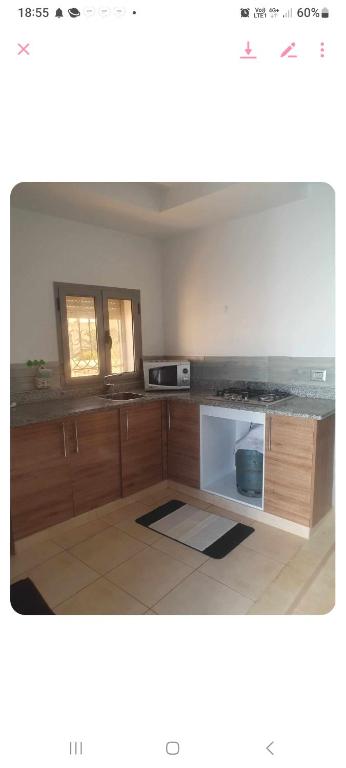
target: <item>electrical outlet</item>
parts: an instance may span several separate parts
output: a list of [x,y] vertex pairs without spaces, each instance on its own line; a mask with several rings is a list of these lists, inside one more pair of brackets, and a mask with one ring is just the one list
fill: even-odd
[[311,380],[316,381],[321,381],[325,382],[326,380],[326,375],[327,371],[325,370],[321,370],[311,369]]

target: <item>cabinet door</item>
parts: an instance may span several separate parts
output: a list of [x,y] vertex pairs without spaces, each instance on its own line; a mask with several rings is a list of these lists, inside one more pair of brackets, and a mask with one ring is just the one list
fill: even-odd
[[120,409],[123,495],[126,496],[157,483],[163,479],[162,434],[161,402],[152,402]]
[[310,525],[312,516],[314,467],[315,441],[315,420],[302,418],[279,416],[267,416],[266,423],[265,485],[265,511],[285,518],[304,525]]
[[332,415],[322,420],[316,421],[315,425],[316,431],[316,446],[314,472],[314,498],[312,524],[315,525],[330,509],[333,503],[334,457],[335,416]]
[[13,538],[18,539],[63,521],[73,516],[73,500],[67,446],[66,423],[55,421],[13,428],[11,432],[11,509]]
[[168,478],[180,483],[199,488],[200,486],[200,430],[199,407],[198,405],[171,400],[168,405]]
[[77,515],[95,508],[116,499],[121,496],[120,447],[119,409],[102,412],[81,414],[71,419],[69,424],[68,439],[72,476],[75,515]]

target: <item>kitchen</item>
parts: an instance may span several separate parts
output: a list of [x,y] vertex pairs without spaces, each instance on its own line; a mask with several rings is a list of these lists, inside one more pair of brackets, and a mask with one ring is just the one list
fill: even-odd
[[11,477],[12,497],[12,606],[20,612],[140,614],[219,613],[325,613],[333,607],[334,273],[334,193],[328,185],[294,183],[22,184],[13,189],[11,201],[12,237]]

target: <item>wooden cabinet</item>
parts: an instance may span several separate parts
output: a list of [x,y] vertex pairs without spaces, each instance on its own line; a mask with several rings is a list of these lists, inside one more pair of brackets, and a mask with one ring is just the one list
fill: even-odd
[[198,488],[200,487],[200,426],[199,407],[198,405],[176,400],[169,400],[167,406],[168,436],[168,478],[177,482]]
[[[14,541],[123,496],[127,496],[157,483],[165,477],[191,487],[200,488],[200,428],[199,405],[173,398],[168,400],[139,403],[107,410],[81,414],[58,421],[53,421],[13,428],[11,444],[11,477],[12,531]],[[266,426],[265,477],[264,511],[310,527],[329,510],[332,500],[334,427],[334,416],[319,420],[279,416],[267,416]]]
[[77,515],[95,508],[121,497],[120,431],[119,418],[119,410],[113,410],[91,413],[80,414],[69,422],[68,439],[74,502],[74,513]]
[[131,406],[120,410],[121,434],[122,479],[123,497],[155,484],[161,481],[163,477],[163,453],[162,430],[162,403],[158,402],[146,403]]
[[121,496],[120,445],[119,411],[101,412],[80,415],[60,421],[54,421],[19,427],[12,430],[11,492],[11,508],[13,539],[21,538],[99,506]]
[[73,500],[70,470],[68,459],[66,425],[63,421],[30,425],[14,428],[11,432],[11,506],[13,539],[21,538],[44,528],[66,520],[73,515]]
[[320,421],[311,419],[281,416],[266,416],[265,484],[264,511],[285,518],[306,526],[313,526],[329,509],[332,503],[334,430],[334,415]]

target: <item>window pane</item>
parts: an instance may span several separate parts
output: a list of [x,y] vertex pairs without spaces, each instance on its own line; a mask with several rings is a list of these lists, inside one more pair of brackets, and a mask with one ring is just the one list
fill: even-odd
[[72,378],[95,375],[99,375],[100,371],[97,338],[97,330],[95,306],[95,301],[93,297],[71,296],[66,296],[66,304],[68,331],[69,349],[69,354]]
[[109,330],[112,339],[111,356],[111,373],[117,373],[130,372],[134,371],[134,347],[133,328],[132,305],[131,300],[108,299]]

